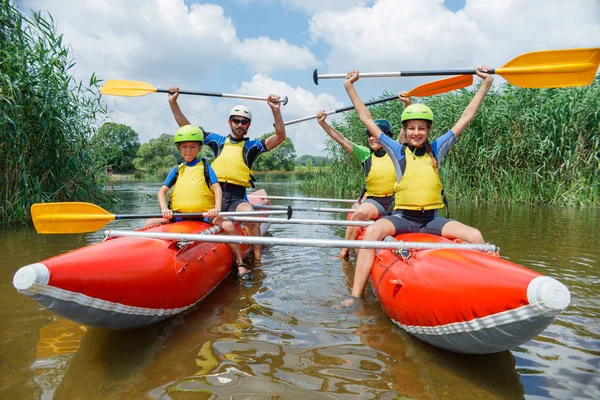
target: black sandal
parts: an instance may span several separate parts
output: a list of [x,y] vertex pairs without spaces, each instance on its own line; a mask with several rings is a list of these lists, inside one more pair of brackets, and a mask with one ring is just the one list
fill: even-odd
[[[247,269],[247,271],[242,273],[239,273],[238,271],[238,279],[244,281],[249,280],[252,278],[252,274],[251,270]],[[235,266],[237,270],[237,268],[242,267],[247,268],[247,265],[244,263],[237,263]]]

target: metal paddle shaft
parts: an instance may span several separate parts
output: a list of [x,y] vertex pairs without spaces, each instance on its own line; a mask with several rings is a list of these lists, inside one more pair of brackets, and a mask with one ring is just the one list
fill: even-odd
[[[384,98],[365,103],[365,106],[368,106],[377,104],[398,99],[398,96],[394,96],[390,97]],[[309,116],[289,121],[283,123],[285,126],[317,118],[317,115]],[[353,110],[355,106],[348,106],[337,109],[325,112],[326,115],[331,115],[337,113]]]
[[105,237],[130,237],[149,238],[179,241],[194,241],[218,243],[241,244],[245,244],[249,245],[256,244],[270,246],[285,246],[308,247],[333,248],[378,249],[406,250],[417,249],[467,249],[488,252],[488,251],[495,252],[499,250],[494,244],[469,244],[447,243],[417,242],[402,242],[350,240],[303,239],[301,238],[281,238],[253,236],[212,235],[194,234],[182,234],[172,233],[110,230],[105,232]]
[[354,226],[365,227],[373,224],[375,221],[360,221],[338,220],[329,220],[307,219],[289,219],[271,218],[249,217],[229,217],[229,219],[235,222],[269,223],[270,224],[291,224],[314,225],[337,226]]
[[[115,220],[131,219],[150,218],[161,218],[163,214],[125,214],[123,215],[115,215]],[[186,219],[203,218],[208,217],[208,212],[204,212],[200,213],[174,213],[172,218],[181,218]],[[257,215],[260,213],[256,211],[234,211],[232,212],[219,212],[217,216],[250,216]],[[272,215],[289,215],[288,207],[285,207],[285,209],[281,209],[281,211],[272,211],[266,213]]]
[[[461,70],[433,70],[413,71],[391,72],[359,73],[359,78],[372,78],[395,77],[407,77],[430,76],[464,75],[472,75],[476,73],[474,69],[465,69]],[[315,69],[312,77],[317,85],[319,79],[343,79],[347,78],[348,74],[317,74],[317,70]],[[494,75],[496,69],[491,69],[486,72]]]
[[[292,211],[309,212],[320,212],[343,213],[351,213],[355,211],[354,209],[346,208],[329,208],[307,207],[292,207]],[[279,210],[288,209],[289,206],[283,206],[261,205],[254,205],[253,208],[257,210]]]
[[327,202],[341,202],[354,204],[358,201],[351,199],[339,199],[321,198],[299,197],[277,196],[273,196],[267,195],[269,196],[254,195],[250,194],[246,197],[253,197],[262,198],[270,200],[293,200],[304,201]]
[[[269,99],[266,97],[262,97],[243,95],[234,94],[230,94],[211,92],[187,91],[181,91],[180,89],[179,94],[190,95],[210,96],[214,97],[231,98],[243,99],[252,100],[266,101]],[[283,98],[278,101],[284,105],[288,104],[288,97],[284,96]],[[156,91],[160,93],[170,93],[170,89],[157,89]]]

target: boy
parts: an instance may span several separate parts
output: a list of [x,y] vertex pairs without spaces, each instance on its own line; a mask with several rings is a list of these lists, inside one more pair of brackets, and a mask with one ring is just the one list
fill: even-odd
[[[146,222],[146,226],[157,224],[169,223],[173,217],[173,212],[185,213],[190,212],[208,212],[208,217],[204,220],[222,228],[226,234],[235,235],[236,231],[233,222],[217,214],[221,211],[222,191],[215,173],[205,160],[199,160],[197,156],[201,150],[204,138],[204,132],[196,126],[186,125],[178,129],[175,135],[175,142],[185,162],[174,167],[168,175],[163,185],[158,192],[158,200],[163,218],[151,219]],[[235,260],[235,264],[238,270],[238,277],[243,280],[251,279],[251,273],[244,264],[240,244],[230,244]],[[167,206],[166,194],[171,190],[170,198],[171,202],[171,208]]]

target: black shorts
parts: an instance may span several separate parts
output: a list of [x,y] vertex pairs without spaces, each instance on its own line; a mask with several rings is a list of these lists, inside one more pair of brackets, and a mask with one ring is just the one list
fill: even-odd
[[441,236],[442,229],[446,224],[453,220],[440,217],[438,210],[427,210],[423,211],[413,210],[396,210],[390,215],[383,218],[389,220],[394,225],[395,231],[393,235],[404,233],[427,233]]
[[222,189],[223,194],[221,208],[222,212],[236,211],[236,208],[242,203],[249,203],[246,199],[246,188],[242,186],[229,183],[218,182]]
[[392,196],[382,197],[377,197],[371,196],[362,202],[371,204],[375,206],[378,212],[377,218],[381,218],[383,216],[387,215],[392,201]]

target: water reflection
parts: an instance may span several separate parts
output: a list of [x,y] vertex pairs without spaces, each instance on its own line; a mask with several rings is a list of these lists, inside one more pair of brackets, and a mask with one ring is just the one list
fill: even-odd
[[[57,317],[14,290],[10,281],[19,267],[102,239],[101,231],[84,235],[39,235],[27,227],[0,232],[0,251],[3,266],[0,270],[0,316],[3,322],[0,398],[112,399],[129,398],[171,399],[228,398],[346,398],[483,399],[600,398],[599,358],[600,354],[600,299],[596,294],[600,276],[600,209],[537,208],[496,205],[452,205],[451,216],[481,229],[486,239],[502,247],[502,257],[563,281],[572,292],[573,303],[543,334],[511,352],[482,356],[458,355],[433,348],[404,333],[386,317],[371,291],[367,291],[366,301],[354,310],[337,310],[330,308],[350,292],[355,260],[343,261],[335,257],[337,249],[275,248],[265,250],[262,264],[256,267],[253,282],[241,285],[234,279],[226,279],[206,300],[188,313],[152,326],[125,332],[86,328]],[[154,199],[158,185],[141,183],[116,184],[114,190],[124,199],[110,211],[117,213],[145,213],[158,211]],[[273,225],[272,236],[324,238],[343,237],[344,228]],[[283,184],[264,185],[273,195],[301,195]],[[141,225],[139,220],[112,222],[111,228],[129,229]],[[310,217],[343,219],[342,215],[321,213]]]

